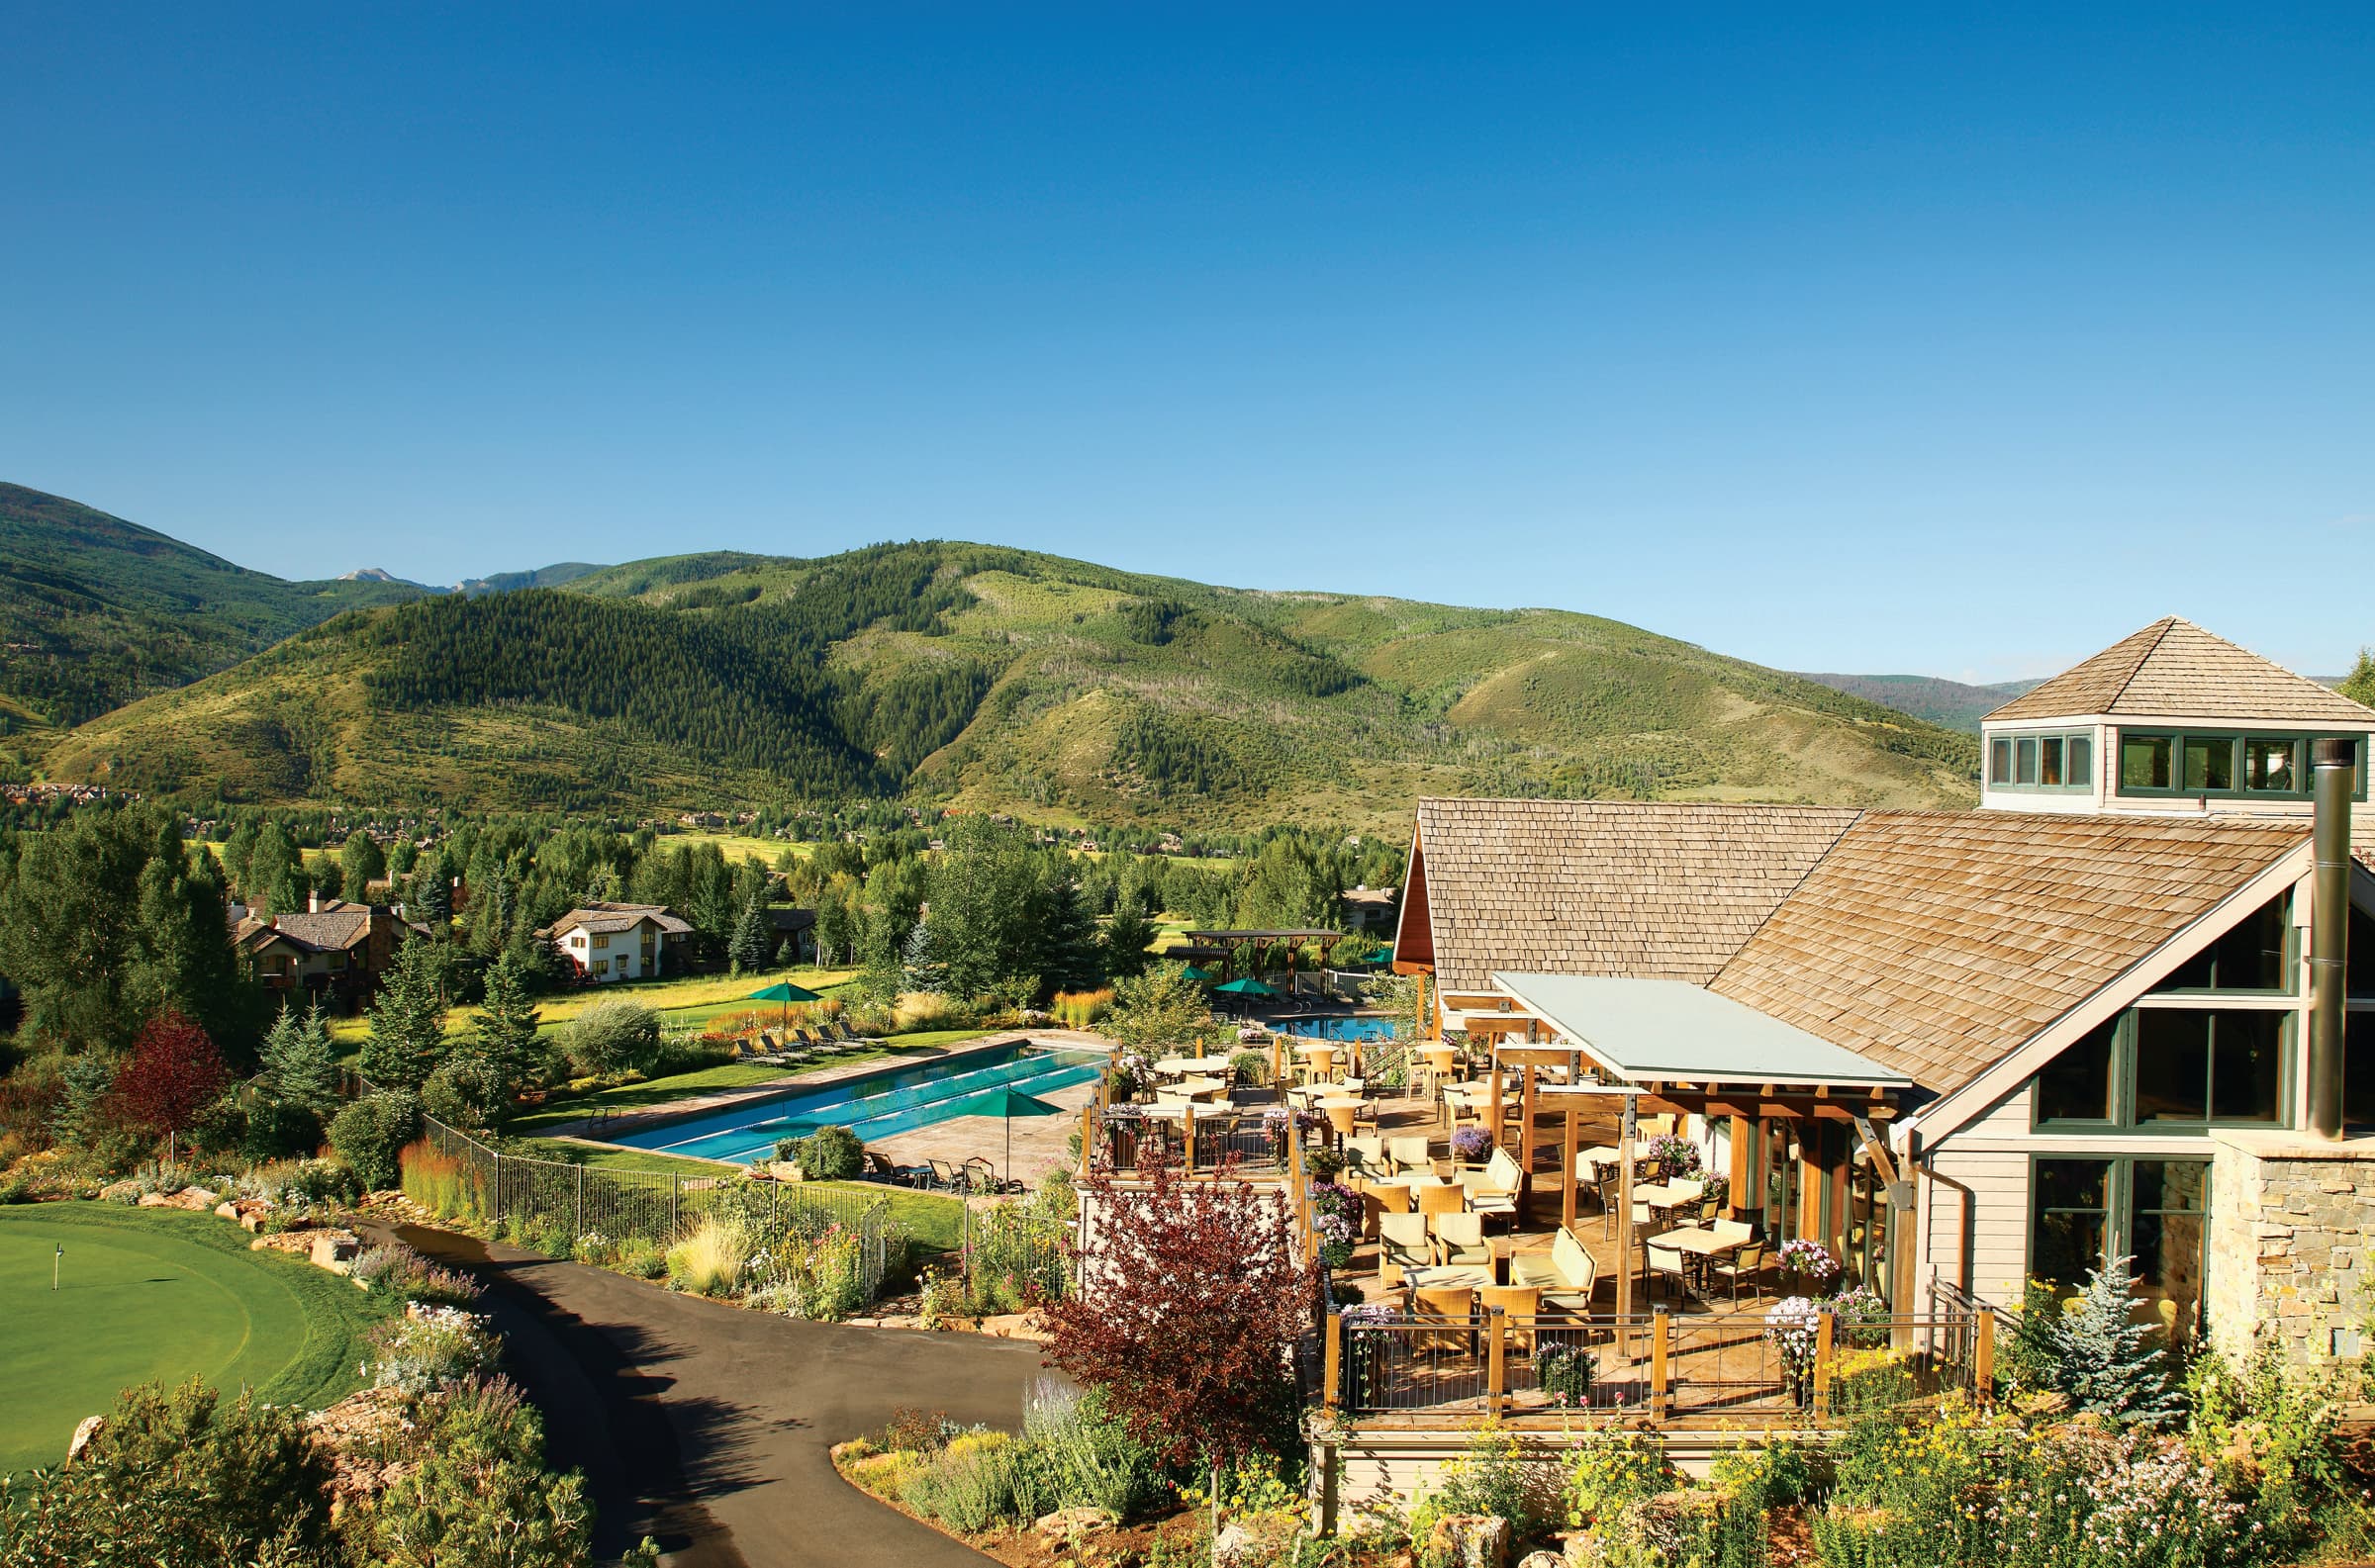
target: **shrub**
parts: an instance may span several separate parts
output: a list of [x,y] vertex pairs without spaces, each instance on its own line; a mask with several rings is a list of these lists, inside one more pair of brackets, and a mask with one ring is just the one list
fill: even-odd
[[1555,1407],[1587,1408],[1597,1368],[1596,1357],[1579,1343],[1568,1341],[1550,1341],[1545,1339],[1536,1355],[1536,1375],[1538,1387]]
[[479,1287],[469,1275],[430,1263],[426,1257],[399,1243],[366,1249],[353,1260],[349,1275],[364,1289],[389,1293],[410,1301],[464,1307],[478,1299]]
[[1113,1007],[1114,991],[1108,987],[1093,990],[1073,992],[1059,991],[1052,997],[1051,1012],[1057,1020],[1072,1028],[1086,1030],[1093,1027]]
[[590,1559],[592,1512],[578,1474],[555,1477],[542,1469],[543,1433],[535,1412],[506,1379],[467,1377],[420,1407],[419,1465],[386,1491],[357,1526],[359,1559],[394,1568],[447,1568],[451,1565],[501,1563],[510,1568],[576,1568]]
[[375,1386],[397,1388],[415,1397],[495,1371],[501,1347],[482,1318],[450,1307],[423,1307],[375,1327],[368,1337],[374,1352],[369,1374]]
[[0,1563],[12,1568],[56,1564],[156,1564],[166,1568],[255,1561],[276,1548],[284,1560],[316,1551],[327,1537],[329,1467],[293,1408],[262,1405],[246,1390],[229,1403],[194,1379],[168,1394],[154,1384],[127,1389],[73,1466],[38,1472],[0,1520]]
[[395,1187],[401,1175],[399,1152],[422,1132],[422,1112],[419,1097],[405,1090],[386,1090],[354,1100],[340,1110],[330,1128],[331,1146],[368,1191]]
[[569,1023],[563,1033],[563,1046],[573,1063],[583,1072],[612,1073],[630,1070],[648,1073],[656,1064],[660,1047],[660,1031],[657,1013],[634,1002],[616,998],[599,1003]]
[[1463,1455],[1442,1465],[1435,1486],[1422,1488],[1411,1510],[1411,1535],[1421,1563],[1429,1562],[1427,1545],[1435,1521],[1454,1516],[1491,1516],[1507,1521],[1512,1543],[1527,1537],[1535,1518],[1517,1438],[1507,1432],[1489,1428],[1477,1432]]
[[486,1129],[500,1124],[509,1108],[510,1091],[499,1068],[480,1056],[459,1053],[443,1061],[425,1081],[421,1094],[427,1113],[457,1128]]
[[856,1177],[863,1165],[863,1146],[855,1134],[844,1126],[827,1125],[795,1142],[793,1156],[804,1178],[809,1180],[846,1180]]
[[976,1533],[1005,1522],[1028,1522],[1044,1512],[1039,1505],[1048,1494],[1039,1483],[1028,1452],[1013,1445],[1003,1432],[971,1432],[952,1438],[933,1461],[906,1480],[902,1501],[963,1533]]
[[1653,1433],[1628,1431],[1612,1425],[1594,1425],[1583,1430],[1569,1458],[1563,1493],[1569,1528],[1583,1528],[1612,1522],[1628,1506],[1666,1490],[1669,1472],[1661,1440]]
[[1229,1058],[1229,1070],[1232,1081],[1241,1087],[1257,1087],[1267,1079],[1270,1065],[1268,1057],[1257,1051],[1239,1051]]
[[733,1220],[711,1217],[666,1251],[666,1271],[671,1287],[687,1293],[711,1296],[730,1293],[739,1280],[748,1254],[748,1241],[740,1225]]
[[656,1242],[645,1238],[631,1238],[619,1243],[617,1254],[617,1268],[633,1277],[649,1280],[657,1280],[666,1277],[669,1271],[666,1248]]
[[1164,1496],[1164,1478],[1152,1455],[1111,1414],[1100,1391],[1083,1393],[1041,1378],[1026,1403],[1024,1438],[1038,1450],[1057,1508],[1095,1507],[1124,1522],[1156,1506]]

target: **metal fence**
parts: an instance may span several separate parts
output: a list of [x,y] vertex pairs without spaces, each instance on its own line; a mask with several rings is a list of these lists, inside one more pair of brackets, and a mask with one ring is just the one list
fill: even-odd
[[1019,1203],[1003,1203],[978,1208],[966,1205],[961,1236],[961,1259],[969,1300],[1016,1309],[1063,1296],[1071,1288],[1070,1227],[1063,1221],[1032,1212]]
[[807,1223],[819,1230],[836,1223],[858,1236],[859,1272],[868,1300],[879,1294],[900,1238],[887,1197],[861,1191],[762,1180],[723,1170],[715,1177],[602,1168],[505,1152],[426,1114],[423,1142],[451,1164],[434,1180],[436,1207],[448,1217],[515,1227],[573,1252],[588,1236],[616,1244],[637,1239],[667,1246],[712,1217],[739,1217],[774,1225]]
[[1798,1334],[1772,1331],[1759,1315],[1676,1316],[1662,1312],[1624,1317],[1487,1312],[1370,1315],[1374,1308],[1327,1318],[1321,1394],[1325,1401],[1353,1417],[1433,1414],[1549,1415],[1577,1410],[1627,1411],[1657,1420],[1784,1425],[1848,1417],[1866,1410],[1928,1410],[1950,1394],[1984,1396],[1994,1324],[1988,1312],[1857,1322],[1821,1318]]

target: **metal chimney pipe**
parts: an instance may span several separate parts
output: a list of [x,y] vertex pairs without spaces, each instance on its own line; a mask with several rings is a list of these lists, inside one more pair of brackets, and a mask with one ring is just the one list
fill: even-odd
[[2343,1096],[2343,1039],[2349,895],[2351,799],[2355,786],[2355,742],[2346,738],[2322,738],[2313,742],[2314,843],[2313,901],[2309,980],[2310,1014],[2305,1063],[2309,1129],[2319,1137],[2338,1141],[2342,1136]]

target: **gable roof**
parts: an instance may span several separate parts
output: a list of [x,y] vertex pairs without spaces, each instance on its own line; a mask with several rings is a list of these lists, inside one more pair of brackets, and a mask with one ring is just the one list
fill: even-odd
[[[1428,925],[1438,984],[1446,991],[1483,992],[1492,969],[1673,979],[1703,984],[1713,977],[1858,817],[1853,809],[1749,804],[1429,798],[1418,802],[1413,877],[1423,876],[1423,895],[1403,899],[1404,924],[1421,915]],[[1396,935],[1397,959],[1410,947],[1406,935]]]
[[553,922],[541,935],[557,937],[579,928],[590,933],[613,934],[630,931],[647,921],[656,925],[663,934],[681,935],[692,931],[690,924],[660,905],[636,905],[605,902],[572,909]]
[[1709,988],[1897,1070],[1938,1093],[1949,1093],[2222,903],[2309,840],[2306,821],[1894,811],[1870,813],[1854,825],[1721,970]]
[[2375,711],[2177,616],[2156,621],[1985,715],[1987,721],[2107,715],[2177,719],[2375,726]]

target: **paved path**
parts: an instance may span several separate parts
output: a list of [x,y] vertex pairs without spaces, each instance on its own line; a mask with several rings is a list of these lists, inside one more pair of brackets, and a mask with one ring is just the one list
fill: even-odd
[[395,1234],[419,1250],[480,1273],[522,1378],[545,1414],[553,1462],[584,1469],[599,1510],[597,1550],[616,1555],[649,1532],[679,1568],[980,1568],[991,1560],[868,1498],[838,1478],[827,1454],[831,1444],[878,1428],[903,1405],[1013,1430],[1019,1424],[1025,1391],[1040,1372],[1037,1347],[1008,1340],[800,1322],[665,1292],[617,1274],[440,1231],[404,1227]]

